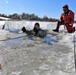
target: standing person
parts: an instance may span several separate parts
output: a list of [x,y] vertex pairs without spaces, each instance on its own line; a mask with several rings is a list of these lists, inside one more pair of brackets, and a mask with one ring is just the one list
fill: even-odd
[[75,27],[73,27],[74,19],[74,12],[70,10],[69,9],[68,5],[64,5],[63,8],[63,13],[61,14],[60,21],[58,21],[56,29],[52,30],[55,32],[59,32],[59,27],[62,25],[64,25],[69,33],[73,33],[75,31]]
[[35,23],[34,26],[33,30],[29,31],[25,29],[27,28],[23,27],[22,29],[23,33],[25,33],[29,35],[32,35],[37,36],[43,38],[47,35],[46,31],[41,29],[40,26],[40,24],[39,23]]

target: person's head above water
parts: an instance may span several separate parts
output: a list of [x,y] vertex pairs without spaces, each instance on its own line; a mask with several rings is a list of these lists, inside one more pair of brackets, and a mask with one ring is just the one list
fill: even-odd
[[40,28],[40,24],[39,23],[35,23],[34,28],[39,29]]

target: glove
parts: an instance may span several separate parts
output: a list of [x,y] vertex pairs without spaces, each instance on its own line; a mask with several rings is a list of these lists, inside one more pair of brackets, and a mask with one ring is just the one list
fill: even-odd
[[70,24],[68,25],[72,27],[72,24]]

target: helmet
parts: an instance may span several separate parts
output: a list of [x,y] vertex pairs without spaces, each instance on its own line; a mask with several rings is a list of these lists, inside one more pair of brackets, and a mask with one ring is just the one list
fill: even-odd
[[68,5],[64,5],[63,8],[63,10],[65,13],[68,12],[69,8]]
[[67,4],[63,6],[63,8],[67,8],[68,9],[69,8]]

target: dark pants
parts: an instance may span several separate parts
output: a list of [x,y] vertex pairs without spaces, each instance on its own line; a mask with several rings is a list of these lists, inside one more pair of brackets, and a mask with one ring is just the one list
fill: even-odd
[[61,27],[59,26],[64,25],[69,33],[74,32],[74,30],[73,26],[71,26],[67,23],[66,23],[63,21],[58,21],[57,26],[57,27]]

